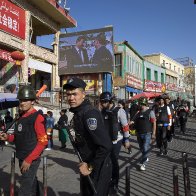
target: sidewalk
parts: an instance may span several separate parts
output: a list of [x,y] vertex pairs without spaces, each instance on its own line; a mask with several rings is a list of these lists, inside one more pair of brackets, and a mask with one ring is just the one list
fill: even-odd
[[[135,135],[132,139],[132,153],[130,156],[122,147],[119,160],[120,166],[120,181],[119,185],[120,191],[119,195],[125,196],[125,170],[126,166],[130,166],[131,190],[131,195],[140,196],[158,196],[173,195],[173,184],[172,169],[174,165],[178,165],[180,195],[184,195],[184,188],[181,153],[186,151],[188,154],[189,169],[191,185],[191,191],[192,195],[196,195],[196,121],[189,120],[188,125],[188,129],[185,135],[181,135],[177,129],[176,135],[173,141],[169,145],[169,149],[168,156],[158,156],[158,149],[153,146],[149,157],[150,161],[146,167],[146,171],[140,171],[138,165],[141,155],[138,150],[138,146]],[[57,138],[54,141],[54,149],[50,151],[44,151],[43,156],[47,154],[48,162],[48,196],[79,196],[79,175],[77,166],[78,160],[69,142],[65,150],[59,150],[60,144]],[[9,186],[10,160],[12,148],[6,146],[3,152],[0,151],[0,188],[9,191]],[[42,183],[43,175],[43,166],[41,163],[38,173],[38,178]],[[16,160],[16,180],[18,185],[19,172],[18,167],[18,163]]]

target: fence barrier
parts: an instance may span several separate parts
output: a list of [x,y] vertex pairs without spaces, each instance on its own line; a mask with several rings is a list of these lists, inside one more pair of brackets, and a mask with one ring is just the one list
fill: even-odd
[[15,188],[15,152],[12,152],[11,159],[11,171],[10,186],[10,196],[14,196]]
[[43,190],[44,196],[47,196],[47,157],[44,156],[43,159]]
[[173,188],[174,196],[179,196],[179,192],[178,177],[178,168],[175,164],[173,167]]
[[130,168],[128,165],[126,168],[126,176],[125,180],[126,182],[125,181],[126,189],[126,196],[130,196]]
[[183,152],[182,155],[182,162],[183,160],[182,164],[183,168],[183,172],[184,184],[185,196],[191,196],[191,190],[190,183],[189,170],[188,163],[187,159],[188,157],[187,153]]

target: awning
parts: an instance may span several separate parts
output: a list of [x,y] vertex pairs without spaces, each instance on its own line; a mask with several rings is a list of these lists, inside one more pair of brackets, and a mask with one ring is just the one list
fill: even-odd
[[50,73],[52,73],[52,65],[47,63],[42,62],[31,58],[29,58],[29,63],[28,67],[34,69],[45,72]]
[[131,88],[133,87],[126,86],[126,91],[135,93],[139,93],[144,92],[142,90]]

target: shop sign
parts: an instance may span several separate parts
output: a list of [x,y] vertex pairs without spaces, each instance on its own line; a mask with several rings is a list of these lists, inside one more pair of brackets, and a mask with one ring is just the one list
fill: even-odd
[[128,75],[126,76],[127,80],[127,85],[131,87],[133,87],[137,89],[143,89],[143,85],[142,80],[132,75]]
[[19,7],[15,5],[7,0],[4,0],[0,2],[0,29],[11,34],[23,39],[25,39],[25,11]]
[[6,61],[8,61],[14,63],[16,62],[11,58],[11,53],[7,51],[3,50],[0,49],[0,59],[2,59]]
[[166,89],[169,91],[178,91],[178,86],[177,88],[176,84],[166,83]]
[[162,83],[149,80],[145,80],[144,89],[144,91],[157,92],[165,92],[166,88],[164,83],[163,85]]

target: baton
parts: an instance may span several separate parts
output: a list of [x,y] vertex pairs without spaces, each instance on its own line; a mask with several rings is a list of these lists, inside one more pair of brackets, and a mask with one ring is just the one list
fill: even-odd
[[[66,126],[67,131],[72,145],[80,161],[80,162],[84,162],[83,161],[77,146],[75,143],[74,139],[70,131],[71,128],[68,126]],[[94,193],[97,194],[97,192],[94,184],[90,176],[91,175],[88,175],[86,176]]]

